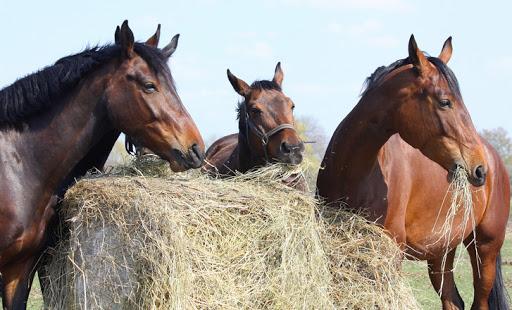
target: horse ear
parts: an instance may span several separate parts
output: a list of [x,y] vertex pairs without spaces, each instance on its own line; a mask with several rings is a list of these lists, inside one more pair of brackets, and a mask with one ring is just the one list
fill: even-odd
[[129,27],[127,22],[129,21],[125,20],[122,25],[119,34],[119,43],[121,46],[123,55],[128,58],[132,57],[134,53],[133,48],[134,50],[134,37],[133,33]]
[[176,34],[172,39],[170,43],[162,49],[162,52],[165,57],[168,58],[174,53],[177,47],[180,34]]
[[281,87],[284,76],[284,74],[281,68],[281,64],[282,63],[278,62],[275,69],[275,73],[273,78],[273,82],[274,82]]
[[233,87],[237,93],[244,97],[248,96],[250,92],[250,88],[248,84],[244,81],[238,78],[230,72],[229,68],[227,71],[227,75],[230,82]]
[[419,49],[415,40],[414,35],[411,35],[409,42],[408,50],[409,54],[409,58],[411,59],[411,63],[417,68],[420,73],[428,69],[428,61],[426,57],[423,52]]
[[159,42],[160,34],[161,25],[159,24],[158,23],[157,29],[154,35],[149,38],[145,43],[146,45],[151,46],[156,48],[157,47]]
[[447,64],[451,57],[453,49],[452,46],[452,37],[450,36],[444,43],[441,52],[438,57],[438,58],[446,64]]
[[114,41],[116,45],[119,45],[120,43],[120,28],[121,27],[117,26],[115,32],[115,41]]

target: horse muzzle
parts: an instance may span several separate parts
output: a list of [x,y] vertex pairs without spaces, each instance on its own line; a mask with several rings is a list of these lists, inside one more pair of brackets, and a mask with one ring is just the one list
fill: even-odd
[[284,163],[295,165],[299,164],[303,161],[304,144],[301,142],[297,144],[290,144],[286,142],[282,142],[279,149],[280,152],[279,157],[280,161]]
[[449,170],[448,177],[448,181],[450,182],[454,179],[455,175],[455,171],[459,169],[463,169],[466,171],[467,177],[468,180],[470,184],[476,187],[479,187],[484,185],[486,181],[487,173],[486,167],[482,165],[478,165],[470,171],[467,171],[470,169],[466,169],[465,166],[459,163],[457,163],[453,165],[452,169]]
[[[200,168],[203,164],[205,157],[204,150],[201,149],[198,144],[194,144],[185,152],[180,151],[182,150],[174,149],[171,151],[175,160],[171,162],[171,169],[174,171],[183,171],[191,169],[195,169]],[[173,166],[173,162],[178,164]]]
[[479,187],[484,185],[486,181],[487,171],[483,165],[479,165],[475,168],[474,168],[468,178],[469,182],[475,187]]

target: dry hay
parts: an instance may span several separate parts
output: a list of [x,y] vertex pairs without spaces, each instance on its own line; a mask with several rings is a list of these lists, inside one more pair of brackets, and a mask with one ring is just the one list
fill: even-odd
[[[454,249],[450,245],[454,242],[458,242],[458,245],[464,247],[465,233],[469,227],[471,229],[472,241],[468,242],[466,249],[470,246],[475,246],[477,259],[479,261],[478,250],[476,246],[476,224],[471,186],[468,180],[468,175],[466,170],[461,167],[457,167],[453,173],[452,178],[442,204],[439,209],[438,215],[433,227],[432,233],[439,237],[434,243],[442,242],[444,250],[441,266],[442,273],[442,277],[440,288],[437,294],[441,295],[443,286],[445,273],[454,271],[462,260],[462,255],[464,251],[459,252],[454,262],[452,270],[447,270],[446,266],[448,255]],[[437,229],[443,207],[449,196],[449,205],[444,219],[438,229]],[[462,218],[459,224],[455,225],[457,216],[461,216]],[[478,268],[477,272],[480,276],[480,271]]]
[[282,168],[269,168],[227,180],[217,180],[196,174],[165,174],[165,178],[146,177],[138,167],[126,168],[111,174],[83,179],[67,192],[62,215],[70,228],[69,237],[53,250],[53,260],[48,266],[50,285],[47,297],[52,309],[100,308],[137,309],[412,309],[418,308],[409,288],[404,282],[399,266],[401,254],[394,242],[377,227],[348,212],[318,213],[316,202],[312,197],[281,185],[278,177],[283,175]]

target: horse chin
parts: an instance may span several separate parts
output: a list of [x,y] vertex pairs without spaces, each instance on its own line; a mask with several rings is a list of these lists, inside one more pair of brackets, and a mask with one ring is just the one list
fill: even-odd
[[171,161],[170,163],[169,161],[170,169],[174,172],[183,172],[189,169],[181,165],[177,164],[173,161]]
[[286,164],[291,165],[298,165],[302,162],[303,158],[303,156],[299,154],[299,155],[286,156],[279,159],[277,162]]
[[290,164],[293,165],[298,165],[303,162],[303,158],[302,154],[298,154],[290,156],[289,161]]
[[289,163],[289,164],[294,165],[298,165],[302,163],[302,157],[298,158],[292,158]]

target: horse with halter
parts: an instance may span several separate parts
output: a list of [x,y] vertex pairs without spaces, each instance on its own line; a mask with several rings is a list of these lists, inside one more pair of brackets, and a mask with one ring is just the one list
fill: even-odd
[[160,30],[145,43],[135,43],[133,34],[126,21],[116,29],[115,44],[88,49],[78,54],[62,58],[53,65],[17,81],[0,92],[0,207],[0,271],[3,283],[2,296],[4,309],[24,309],[38,259],[45,249],[52,221],[56,218],[54,208],[58,198],[75,180],[92,167],[101,168],[121,132],[132,135],[161,157],[167,160],[174,172],[200,167],[204,158],[204,143],[194,123],[178,97],[167,62],[176,48],[176,39],[163,49],[156,48]]
[[[225,176],[233,175],[236,171],[244,173],[252,169],[274,162],[284,163],[294,165],[301,163],[304,150],[304,145],[295,129],[293,111],[295,106],[292,100],[284,94],[281,87],[284,76],[280,63],[278,63],[272,80],[255,81],[250,86],[227,70],[228,79],[237,93],[244,97],[244,101],[239,103],[237,108],[239,133],[226,136],[214,142],[207,150],[205,164],[202,169],[206,172],[214,175]],[[289,185],[299,189],[305,189],[304,179],[300,177],[293,177]]]
[[[452,53],[451,37],[446,41],[438,57],[429,57],[419,50],[412,35],[409,44],[409,56],[386,67],[380,67],[367,80],[366,88],[359,102],[340,124],[331,139],[320,169],[317,181],[317,195],[336,208],[341,204],[366,216],[384,227],[387,231],[409,255],[417,259],[427,260],[430,279],[441,300],[444,309],[463,309],[464,305],[455,285],[452,269],[457,245],[462,239],[469,252],[473,269],[474,296],[472,309],[508,309],[501,271],[500,249],[503,243],[510,205],[509,180],[503,162],[491,145],[477,133],[462,99],[456,77],[447,65]],[[471,225],[464,226],[461,212],[456,213],[452,226],[452,235],[440,240],[438,233],[448,212],[449,203],[444,204],[452,175],[458,166],[465,170],[472,190],[476,240]]]

